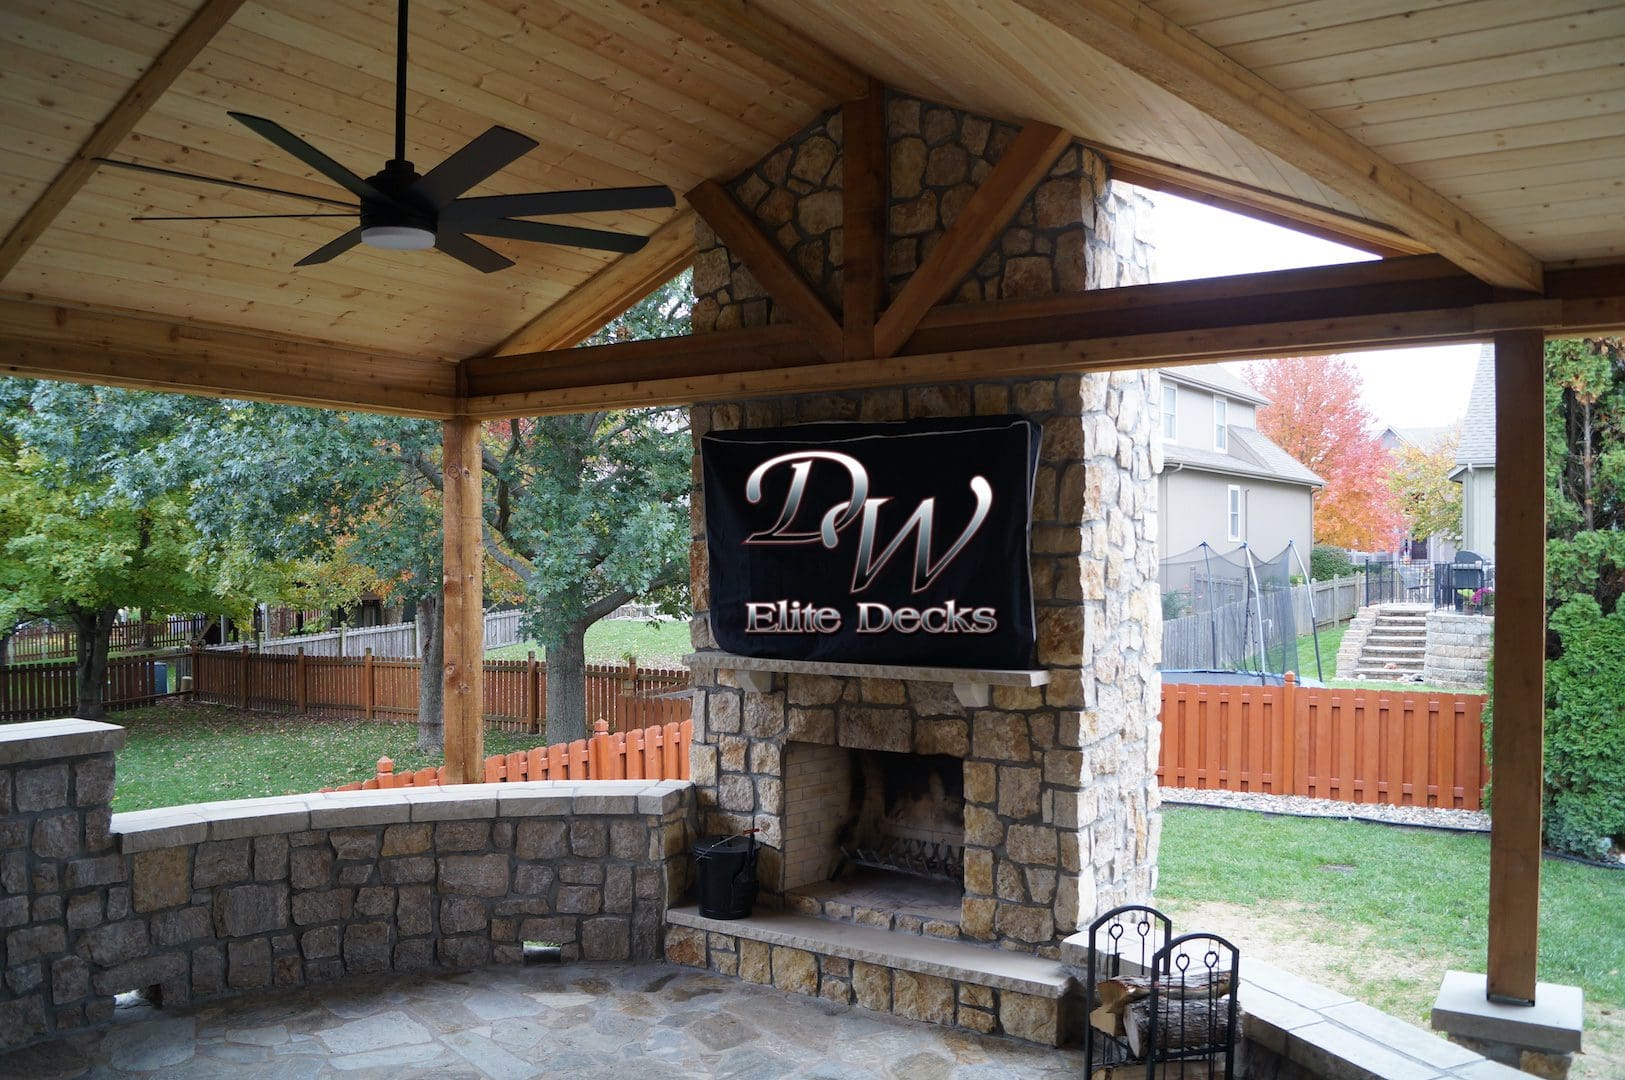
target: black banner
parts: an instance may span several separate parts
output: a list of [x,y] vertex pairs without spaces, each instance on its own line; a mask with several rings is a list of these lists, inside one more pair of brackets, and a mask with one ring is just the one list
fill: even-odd
[[1029,558],[1032,495],[1041,428],[1021,417],[1004,416],[886,423],[822,423],[783,428],[714,432],[701,438],[710,574],[710,619],[719,646],[740,656],[977,668],[1028,668],[1033,661],[1034,623]]

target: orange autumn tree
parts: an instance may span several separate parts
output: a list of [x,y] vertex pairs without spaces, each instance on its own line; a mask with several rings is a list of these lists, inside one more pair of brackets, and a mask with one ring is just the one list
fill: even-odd
[[1397,543],[1405,528],[1402,506],[1388,485],[1391,458],[1372,431],[1374,420],[1361,402],[1362,381],[1356,369],[1346,360],[1325,356],[1305,356],[1258,361],[1246,370],[1247,381],[1273,402],[1257,410],[1257,429],[1323,478],[1327,485],[1315,499],[1314,534],[1315,543],[1373,551],[1388,550]]

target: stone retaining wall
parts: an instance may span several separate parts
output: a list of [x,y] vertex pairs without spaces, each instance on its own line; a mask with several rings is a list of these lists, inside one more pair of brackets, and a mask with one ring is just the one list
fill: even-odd
[[520,783],[417,790],[336,793],[226,802],[111,815],[115,750],[124,744],[123,728],[85,721],[65,720],[0,727],[0,928],[4,935],[4,986],[0,988],[0,1047],[14,1047],[108,1020],[116,993],[153,990],[165,1006],[271,987],[291,987],[363,973],[521,963],[526,940],[558,943],[562,960],[640,960],[660,958],[665,909],[686,889],[693,800],[688,782]]
[[1439,687],[1484,690],[1488,683],[1488,669],[1493,647],[1494,617],[1490,616],[1458,614],[1446,611],[1436,611],[1429,614],[1427,621],[1427,635],[1423,677],[1425,683]]

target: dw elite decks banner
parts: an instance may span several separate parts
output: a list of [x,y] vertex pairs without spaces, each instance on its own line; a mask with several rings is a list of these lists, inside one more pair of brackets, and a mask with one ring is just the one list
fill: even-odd
[[1029,563],[1031,504],[1041,428],[1021,417],[1003,416],[885,423],[832,423],[711,433],[701,438],[711,589],[710,619],[719,646],[735,654],[776,658],[984,668],[1030,668],[1033,659],[1034,619]]

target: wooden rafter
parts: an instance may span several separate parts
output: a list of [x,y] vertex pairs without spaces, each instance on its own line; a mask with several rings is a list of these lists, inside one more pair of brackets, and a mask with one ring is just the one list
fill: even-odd
[[774,239],[765,233],[750,212],[720,185],[706,180],[688,193],[687,200],[714,230],[732,254],[743,262],[773,299],[810,338],[821,355],[830,360],[840,359],[844,354],[843,329],[824,300],[791,261]]
[[793,326],[779,326],[481,362],[469,369],[467,409],[472,416],[524,415],[645,404],[673,404],[740,397],[985,378],[1025,377],[1270,355],[1483,340],[1499,331],[1543,329],[1550,333],[1581,333],[1625,326],[1625,271],[1615,267],[1549,274],[1547,298],[1511,300],[1437,256],[1420,257],[1184,283],[1138,286],[1030,300],[942,306],[931,311],[902,351],[885,361],[824,362]]
[[896,353],[912,334],[922,317],[969,273],[1068,143],[1071,136],[1053,125],[1034,122],[1024,127],[878,321],[875,330],[875,355],[886,358]]
[[1016,0],[1061,30],[1283,159],[1490,284],[1540,292],[1543,268],[1536,259],[1441,195],[1170,20],[1136,0]]
[[846,360],[865,360],[875,356],[875,326],[886,296],[885,251],[886,230],[885,209],[888,186],[888,160],[884,85],[871,79],[866,95],[843,106],[842,158],[843,196],[842,318]]
[[156,319],[126,312],[96,311],[15,300],[0,300],[0,374],[239,398],[285,404],[352,409],[441,418],[454,412],[456,366],[447,362],[378,354],[317,342],[255,334],[203,324]]
[[499,356],[571,347],[581,342],[692,264],[694,213],[684,210],[650,235],[648,244],[638,252],[622,256],[554,304],[489,352]]
[[98,166],[95,159],[113,152],[171,84],[179,77],[243,4],[243,0],[207,0],[124,94],[0,244],[0,281],[5,278],[95,172]]

